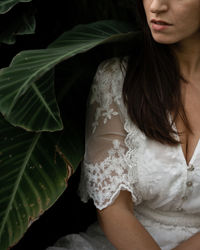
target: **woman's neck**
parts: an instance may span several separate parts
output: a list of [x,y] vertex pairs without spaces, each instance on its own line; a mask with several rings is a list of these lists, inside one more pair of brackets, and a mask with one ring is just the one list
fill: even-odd
[[[180,70],[183,75],[186,79],[196,79],[198,78],[200,80],[200,34],[197,36],[172,45],[172,48],[176,55],[180,66]],[[200,86],[200,82],[198,83]]]

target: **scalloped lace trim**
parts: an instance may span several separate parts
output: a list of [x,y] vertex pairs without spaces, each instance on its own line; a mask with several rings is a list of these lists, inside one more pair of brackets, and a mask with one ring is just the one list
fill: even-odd
[[[79,187],[79,191],[82,201],[87,202],[90,196],[94,201],[95,205],[100,209],[102,209],[113,202],[121,189],[125,189],[131,192],[133,201],[137,204],[141,203],[142,197],[133,185],[138,182],[137,163],[138,148],[142,147],[142,142],[145,137],[143,135],[135,125],[133,124],[128,115],[122,99],[122,89],[124,77],[123,74],[119,68],[119,59],[114,58],[114,59],[108,61],[99,67],[92,88],[92,97],[90,104],[97,102],[101,108],[97,108],[96,116],[92,125],[93,134],[99,124],[99,118],[104,116],[104,123],[105,123],[114,116],[119,114],[110,107],[112,103],[116,103],[123,115],[124,123],[124,128],[127,133],[125,140],[125,144],[128,150],[125,154],[124,148],[120,147],[120,144],[118,140],[113,140],[113,148],[108,153],[109,156],[102,162],[98,164],[88,164],[84,161],[84,166],[85,170],[82,171],[81,183]],[[85,182],[87,186],[87,192],[85,191],[83,182]],[[99,78],[101,78],[101,82],[99,82]],[[83,176],[85,171],[86,172],[85,176]]]
[[[95,204],[97,208],[102,209],[106,207],[112,203],[119,194],[120,190],[127,190],[131,192],[133,201],[137,203],[137,195],[133,192],[134,188],[134,181],[129,178],[127,166],[125,159],[125,149],[120,146],[120,142],[117,140],[113,140],[113,147],[108,152],[108,157],[103,161],[99,163],[94,164],[90,164],[84,163],[85,176],[81,178],[87,186],[87,192],[82,192],[81,197],[82,197],[82,201],[87,202],[89,197],[93,198]],[[80,185],[80,192],[83,191],[82,185]]]

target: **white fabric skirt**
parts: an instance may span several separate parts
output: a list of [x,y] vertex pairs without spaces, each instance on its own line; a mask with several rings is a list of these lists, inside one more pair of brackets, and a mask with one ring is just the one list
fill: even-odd
[[45,250],[115,250],[116,248],[108,241],[100,227],[97,222],[89,226],[89,227],[85,233],[82,232],[78,234],[70,234],[61,238],[56,242],[54,246],[50,247],[49,247]]

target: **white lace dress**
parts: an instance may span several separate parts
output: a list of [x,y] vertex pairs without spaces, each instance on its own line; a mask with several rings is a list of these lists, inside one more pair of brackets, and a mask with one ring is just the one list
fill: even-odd
[[[82,167],[82,173],[80,185],[80,194],[82,201],[87,202],[89,198],[93,199],[95,205],[98,209],[102,209],[113,203],[121,190],[127,190],[131,193],[134,204],[134,214],[156,241],[162,250],[169,250],[173,248],[183,241],[188,239],[194,234],[200,231],[200,140],[188,165],[182,151],[181,144],[175,147],[164,145],[148,138],[134,125],[128,116],[122,98],[122,89],[126,66],[126,59],[123,63],[125,67],[121,67],[120,62],[118,58],[112,58],[100,64],[96,73],[92,87],[88,105],[88,111],[86,127],[86,148],[84,160]],[[87,232],[78,234],[69,235],[60,239],[54,247],[49,247],[48,250],[64,250],[68,249],[73,250],[110,250],[115,249],[105,237],[98,224],[90,226]],[[176,131],[176,126],[172,124],[173,127]],[[170,122],[172,120],[170,114],[169,115]],[[131,249],[135,249],[133,245]]]

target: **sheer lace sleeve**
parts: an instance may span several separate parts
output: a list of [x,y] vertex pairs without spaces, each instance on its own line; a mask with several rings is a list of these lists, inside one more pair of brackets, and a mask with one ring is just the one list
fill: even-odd
[[121,103],[122,87],[124,74],[118,58],[112,58],[100,64],[96,73],[91,89],[90,96],[88,102],[86,125],[86,135],[85,154],[81,172],[81,179],[79,187],[79,191],[82,201],[86,202],[91,197],[94,201],[95,206],[99,209],[103,209],[112,203],[118,195],[121,190],[128,190],[132,195],[133,202],[137,202],[137,193],[135,183],[136,177],[132,178],[130,174],[129,175],[130,169],[126,158],[128,151],[125,141],[127,134],[124,128],[124,121],[122,111],[120,107]]

